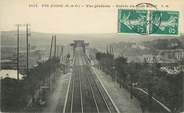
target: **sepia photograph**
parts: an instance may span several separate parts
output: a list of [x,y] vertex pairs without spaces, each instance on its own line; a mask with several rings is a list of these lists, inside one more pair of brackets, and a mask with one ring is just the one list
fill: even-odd
[[184,31],[183,27],[184,23],[183,19],[184,11],[184,2],[177,0],[169,2],[163,3],[158,0],[155,2],[147,2],[140,0],[133,2],[131,0],[119,1],[107,1],[107,3],[96,0],[92,2],[80,0],[76,1],[42,0],[33,1],[29,0],[1,0],[0,3],[0,112],[5,113],[88,113],[182,113],[184,109]]

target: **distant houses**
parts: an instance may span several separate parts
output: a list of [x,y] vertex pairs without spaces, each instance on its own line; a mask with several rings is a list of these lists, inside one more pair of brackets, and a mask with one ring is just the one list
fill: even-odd
[[181,61],[184,57],[184,49],[172,49],[168,50],[158,50],[158,54],[163,57],[169,59],[175,59],[177,61]]
[[154,54],[146,54],[135,56],[125,56],[128,58],[128,62],[132,62],[143,63],[145,62],[150,63],[157,63],[162,64],[159,66],[161,66],[160,70],[163,71],[168,72],[166,73],[174,75],[179,73],[183,71],[184,71],[184,64],[180,64],[184,61],[184,49],[171,49],[169,50],[158,50],[154,51]]
[[178,63],[176,62],[184,60],[184,49],[173,49],[171,50],[157,50],[153,52],[155,53],[151,54],[145,54],[137,56],[126,56],[129,58],[129,62],[133,61],[143,63],[146,59],[147,63],[152,63],[156,61],[158,63]]

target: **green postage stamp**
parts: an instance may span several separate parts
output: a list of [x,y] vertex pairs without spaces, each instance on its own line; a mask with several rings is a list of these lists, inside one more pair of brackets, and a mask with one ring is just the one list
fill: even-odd
[[153,10],[149,11],[145,10],[131,10],[119,9],[118,12],[118,32],[121,33],[136,33],[148,35],[174,35],[174,36],[179,34],[179,12],[177,11],[163,11]]

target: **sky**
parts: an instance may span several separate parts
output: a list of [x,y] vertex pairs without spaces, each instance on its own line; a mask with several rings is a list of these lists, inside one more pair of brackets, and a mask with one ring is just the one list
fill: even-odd
[[[61,33],[116,33],[117,31],[117,8],[39,8],[31,8],[27,6],[30,4],[38,4],[38,5],[50,3],[48,4],[136,4],[144,2],[144,0],[125,0],[122,2],[123,0],[0,0],[0,30],[3,31],[12,30],[16,30],[16,24],[27,24],[27,23],[31,25],[31,30],[34,31],[38,32]],[[160,5],[161,4],[168,4],[170,8],[166,10],[179,10],[181,15],[180,14],[181,20],[182,20],[184,13],[184,1],[180,0],[164,0],[164,2],[157,2],[160,0],[145,0],[147,2],[151,2],[151,3]],[[180,29],[183,34],[184,31],[183,26],[182,26],[184,22],[180,21]],[[20,28],[24,29],[24,27]]]

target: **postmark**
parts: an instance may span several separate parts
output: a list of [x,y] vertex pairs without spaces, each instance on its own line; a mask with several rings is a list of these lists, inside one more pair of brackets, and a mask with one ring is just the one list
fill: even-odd
[[[118,32],[121,33],[130,33],[134,34],[136,33],[144,35],[178,35],[179,33],[179,12],[177,11],[161,11],[156,9],[156,10],[151,6],[152,9],[147,10],[133,9],[119,9],[118,12]],[[141,4],[137,5],[139,6],[143,5]],[[150,8],[150,5],[146,5],[149,6]]]
[[[161,18],[159,18],[161,15],[161,13],[159,11],[156,13],[158,18],[160,19],[157,19],[156,21],[152,19],[151,20],[152,11],[157,11],[158,9],[156,5],[149,3],[141,3],[136,5],[136,10],[142,8],[143,8],[147,11],[146,24],[146,33],[142,34],[145,35],[147,35],[155,33],[158,29],[161,23]],[[150,26],[153,25],[153,22],[155,26],[154,29],[150,30]]]

